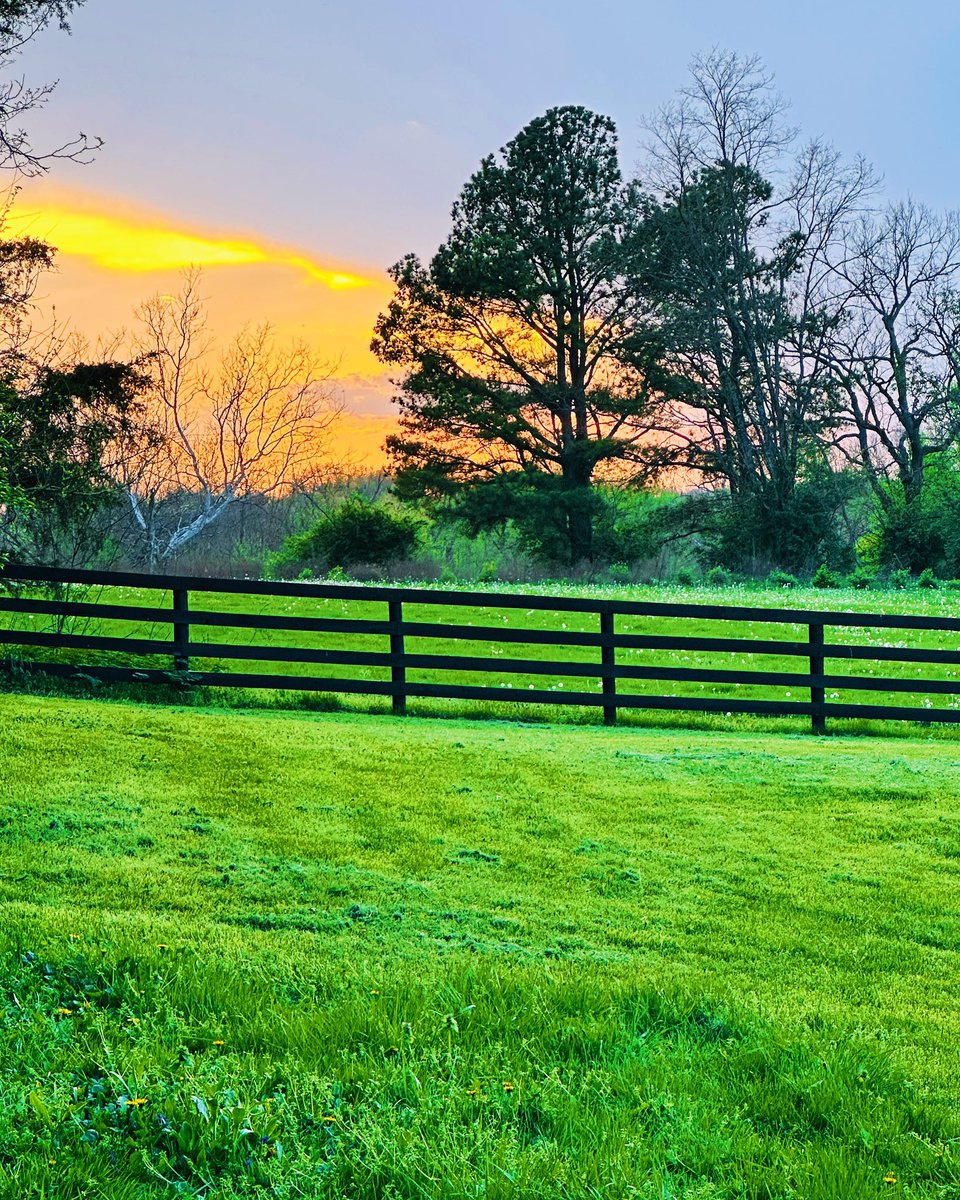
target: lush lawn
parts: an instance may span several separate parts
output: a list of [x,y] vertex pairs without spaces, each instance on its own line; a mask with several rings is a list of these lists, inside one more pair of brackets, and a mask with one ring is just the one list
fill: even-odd
[[[556,594],[611,597],[632,600],[900,613],[960,618],[960,591],[875,592],[751,587],[579,587],[564,584],[552,589]],[[387,636],[321,634],[194,625],[194,664],[200,669],[389,680],[387,668],[284,663],[218,657],[215,643],[381,651],[390,649]],[[412,711],[499,714],[517,713],[517,695],[530,689],[600,692],[599,680],[589,677],[509,672],[504,668],[490,673],[421,669],[407,671],[410,682],[470,684],[495,687],[514,697],[509,705],[426,699],[411,700]],[[935,710],[960,706],[960,667],[949,665],[918,666],[879,660],[854,661],[833,658],[827,665],[829,673],[909,680],[923,677],[957,682],[958,694],[931,695],[885,690],[872,692],[840,687],[828,691],[828,700],[850,703],[926,705]],[[490,588],[491,608],[482,610],[422,604],[404,606],[406,619],[498,628],[598,632],[597,616],[495,607],[497,588]],[[275,598],[195,594],[192,607],[227,613],[386,619],[386,605],[381,602]],[[732,670],[772,670],[804,674],[809,666],[804,657],[771,654],[619,649],[618,662],[635,665]],[[632,617],[617,617],[617,632],[662,635],[694,635],[806,642],[807,627],[763,623]],[[599,649],[409,637],[405,646],[410,653],[478,656],[499,664],[511,659],[599,663]],[[619,691],[714,699],[810,699],[809,690],[800,686],[638,680],[619,682]],[[960,634],[873,628],[828,629],[826,641],[960,651]],[[73,622],[70,628],[81,633],[169,639],[171,626],[122,621]],[[112,603],[171,606],[169,593],[100,588],[86,597]],[[599,711],[558,707],[554,710],[531,709],[550,719],[599,721]],[[0,622],[18,622],[40,631],[51,627],[49,618],[23,618],[0,613]],[[353,696],[345,700],[352,708],[384,709],[390,701]],[[664,717],[624,709],[620,718],[629,723],[663,722]],[[76,661],[93,665],[96,656],[80,651],[68,653]],[[123,660],[124,655],[101,654],[98,661],[108,664]],[[794,719],[782,728],[805,729],[807,719]]]
[[643,1197],[653,1200],[821,1200],[960,1196],[960,757],[950,743],[918,740],[834,741],[782,736],[424,721],[343,714],[240,713],[0,696],[0,962],[0,1195],[19,1198],[233,1196],[388,1198]]

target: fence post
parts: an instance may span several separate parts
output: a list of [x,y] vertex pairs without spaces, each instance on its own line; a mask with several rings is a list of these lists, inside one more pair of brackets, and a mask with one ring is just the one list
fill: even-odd
[[615,725],[617,717],[614,630],[616,625],[613,611],[603,610],[600,615],[601,633],[601,661],[603,669],[602,682],[604,705],[603,709],[605,726]]
[[[824,624],[810,624],[808,628],[809,636],[810,656],[809,663],[811,676],[824,675]],[[824,711],[825,695],[824,687],[811,686],[810,693],[812,704],[820,707],[815,709],[812,715],[812,731],[816,734],[824,734],[826,730],[826,716]]]
[[402,716],[406,711],[406,674],[404,662],[405,647],[404,643],[402,602],[398,599],[388,601],[390,626],[390,651],[393,661],[391,666],[392,698],[393,715]]
[[188,589],[174,587],[173,592],[173,648],[174,670],[180,672],[187,672],[190,668],[189,646],[190,638],[189,607],[189,594]]

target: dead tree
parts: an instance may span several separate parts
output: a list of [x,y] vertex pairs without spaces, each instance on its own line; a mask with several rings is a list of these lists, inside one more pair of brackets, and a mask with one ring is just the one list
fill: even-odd
[[206,329],[199,275],[191,273],[178,297],[155,297],[137,310],[140,329],[136,342],[140,361],[153,377],[151,407],[155,436],[129,448],[124,483],[135,523],[142,536],[142,558],[151,571],[159,569],[235,504],[257,497],[273,497],[320,479],[326,468],[329,432],[341,409],[331,395],[328,367],[303,343],[278,346],[269,325],[242,329],[223,350],[216,351]]

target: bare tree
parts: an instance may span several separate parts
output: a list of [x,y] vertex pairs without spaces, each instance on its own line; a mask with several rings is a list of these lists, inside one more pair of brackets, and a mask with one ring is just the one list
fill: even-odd
[[[656,202],[648,224],[653,236],[646,266],[648,286],[658,302],[659,321],[676,383],[664,428],[667,460],[722,485],[763,512],[773,543],[790,509],[805,458],[836,422],[835,385],[821,349],[838,316],[838,300],[829,282],[828,254],[860,211],[875,181],[863,160],[846,163],[828,145],[817,141],[795,151],[796,132],[784,122],[785,106],[757,59],[716,52],[693,63],[692,81],[675,104],[660,111],[652,121],[642,182],[654,189]],[[765,552],[780,553],[774,543]]]
[[848,456],[865,467],[882,504],[889,507],[894,501],[886,480],[897,479],[908,507],[921,496],[927,459],[954,444],[960,435],[960,307],[957,290],[960,280],[960,214],[936,215],[922,205],[907,200],[861,221],[849,234],[840,256],[832,263],[833,277],[845,316],[825,348],[843,388],[848,426],[838,443]]
[[141,364],[151,373],[153,426],[127,450],[124,483],[135,522],[143,537],[143,556],[150,570],[158,569],[238,502],[258,497],[272,497],[319,480],[324,472],[329,430],[340,410],[329,388],[329,370],[303,342],[278,347],[269,326],[243,329],[224,349],[216,353],[206,327],[198,273],[190,273],[178,297],[154,297],[137,311],[140,329],[135,342]]
[[45,106],[56,88],[56,82],[30,87],[23,77],[8,77],[12,66],[27,44],[52,23],[56,23],[62,31],[69,32],[68,16],[83,4],[83,0],[0,0],[0,167],[29,177],[45,173],[54,162],[60,160],[87,162],[102,144],[102,139],[82,133],[53,149],[39,151],[33,145],[22,123],[30,113]]
[[765,70],[759,56],[744,56],[715,49],[709,55],[695,56],[690,67],[690,83],[679,91],[675,100],[659,108],[645,124],[648,136],[644,149],[644,182],[665,195],[693,183],[700,172],[724,162],[764,174],[777,168],[797,137],[797,130],[783,121],[789,105],[775,89],[772,75]]

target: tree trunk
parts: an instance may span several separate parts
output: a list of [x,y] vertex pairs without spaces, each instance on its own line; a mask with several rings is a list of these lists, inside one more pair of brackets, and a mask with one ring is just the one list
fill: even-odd
[[578,490],[572,499],[568,519],[568,530],[570,545],[570,560],[572,565],[582,562],[591,562],[593,557],[593,513],[586,504],[581,505],[581,494]]
[[565,502],[567,510],[567,527],[571,566],[583,562],[593,562],[594,495],[592,481],[592,471],[585,468],[577,451],[583,448],[574,443],[571,456],[563,462],[562,469],[565,491]]

